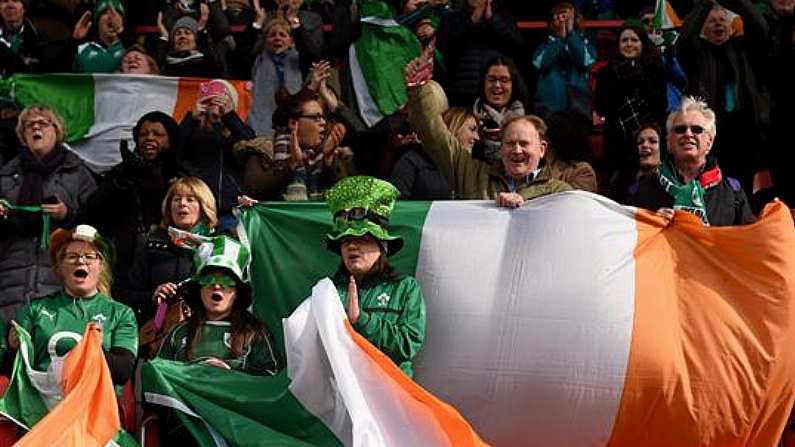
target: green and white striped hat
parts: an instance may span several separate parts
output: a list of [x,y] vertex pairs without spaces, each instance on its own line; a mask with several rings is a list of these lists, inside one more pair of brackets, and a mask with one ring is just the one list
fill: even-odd
[[250,251],[238,241],[230,237],[224,236],[211,237],[210,240],[201,244],[195,252],[193,260],[195,268],[195,274],[192,279],[197,280],[204,270],[211,267],[228,269],[243,283],[248,283],[249,281],[247,268],[250,261]]

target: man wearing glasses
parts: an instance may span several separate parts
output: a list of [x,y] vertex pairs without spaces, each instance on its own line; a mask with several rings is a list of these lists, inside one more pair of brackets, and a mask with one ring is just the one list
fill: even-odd
[[692,97],[684,97],[679,109],[670,114],[666,122],[668,156],[656,173],[641,180],[638,190],[629,200],[629,204],[652,210],[669,219],[674,219],[675,210],[686,211],[696,215],[703,224],[719,226],[748,224],[755,220],[739,181],[723,175],[715,157],[710,154],[716,134],[715,114],[704,102]]

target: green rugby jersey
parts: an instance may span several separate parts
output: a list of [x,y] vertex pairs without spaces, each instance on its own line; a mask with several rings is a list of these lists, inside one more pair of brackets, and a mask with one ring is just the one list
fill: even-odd
[[[277,371],[277,366],[271,343],[267,337],[252,345],[244,346],[243,351],[240,356],[234,357],[231,348],[231,323],[227,321],[205,321],[200,330],[200,335],[193,349],[193,361],[214,357],[226,362],[232,369],[254,375],[274,375]],[[162,346],[158,356],[169,360],[188,361],[187,354],[188,322],[184,321],[174,328]]]
[[36,299],[21,309],[19,322],[31,335],[34,351],[33,367],[41,372],[48,368],[53,358],[62,357],[82,339],[87,323],[95,322],[102,327],[103,337],[103,349],[107,351],[116,346],[130,351],[135,357],[138,348],[137,325],[133,310],[127,306],[99,293],[90,298],[75,298],[62,291]]

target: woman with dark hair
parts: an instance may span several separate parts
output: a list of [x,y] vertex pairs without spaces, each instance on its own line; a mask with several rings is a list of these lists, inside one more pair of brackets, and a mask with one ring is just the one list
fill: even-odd
[[[194,263],[198,266],[192,279],[185,287],[184,297],[191,310],[190,318],[176,326],[167,337],[157,357],[180,361],[194,361],[201,360],[213,366],[235,370],[255,375],[274,375],[278,369],[272,346],[271,338],[263,324],[247,310],[252,301],[251,288],[243,273],[250,259],[249,251],[234,239],[224,236],[219,236],[206,243],[207,247],[199,247],[194,256]],[[229,253],[236,253],[236,257],[230,257]]]
[[162,221],[161,204],[172,180],[178,176],[176,157],[180,138],[177,123],[167,114],[156,111],[142,115],[133,129],[134,150],[128,150],[126,140],[122,140],[120,147],[122,162],[111,169],[104,177],[97,190],[88,201],[83,219],[98,228],[114,242],[119,255],[114,270],[117,280],[113,295],[131,305],[121,291],[130,287],[125,281],[135,259],[145,256],[147,233]]
[[243,182],[245,194],[257,200],[278,200],[281,192],[287,189],[285,199],[292,200],[320,199],[327,188],[337,180],[337,168],[342,159],[350,155],[343,152],[339,145],[346,133],[346,127],[340,123],[328,124],[327,116],[317,92],[309,89],[303,89],[294,95],[281,94],[279,99],[280,105],[273,114],[274,136],[272,140],[258,138],[251,142],[244,142],[236,147],[236,156],[244,167]]
[[516,65],[512,59],[502,56],[498,56],[487,63],[481,75],[480,82],[479,96],[475,101],[472,108],[474,116],[479,120],[481,142],[472,150],[476,157],[481,158],[493,165],[501,165],[501,160],[499,151],[501,143],[502,123],[508,116],[524,115],[527,110],[528,89]]
[[327,236],[326,245],[329,250],[341,256],[342,263],[333,278],[335,284],[353,328],[389,357],[409,377],[413,376],[412,361],[424,343],[426,318],[424,300],[420,287],[415,278],[401,274],[390,265],[388,258],[398,252],[403,246],[403,237],[390,235],[385,227],[399,193],[395,187],[389,183],[375,178],[358,176],[345,178],[328,191],[327,202],[334,221],[333,229]]
[[650,40],[643,25],[627,22],[618,29],[618,43],[613,56],[608,63],[598,74],[595,92],[595,108],[598,114],[605,118],[605,156],[602,175],[609,185],[618,185],[618,189],[611,192],[612,196],[625,190],[629,179],[633,177],[635,172],[633,137],[644,123],[653,122],[659,125],[664,122],[667,105],[665,70],[656,47]]
[[[200,362],[209,366],[260,376],[270,376],[279,372],[271,337],[263,323],[247,310],[252,302],[252,294],[248,279],[244,273],[250,260],[249,250],[234,239],[224,236],[219,236],[201,244],[195,252],[194,262],[197,266],[196,272],[184,289],[183,296],[191,311],[187,320],[175,326],[165,340],[156,357],[183,362]],[[173,412],[169,412],[163,425],[166,445],[194,445],[192,437],[186,426],[176,418]]]

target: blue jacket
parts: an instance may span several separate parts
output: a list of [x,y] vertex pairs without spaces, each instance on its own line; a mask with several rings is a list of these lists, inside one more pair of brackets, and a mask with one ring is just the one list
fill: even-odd
[[588,77],[589,67],[596,61],[596,52],[594,48],[582,34],[574,31],[564,39],[551,35],[536,50],[533,56],[533,65],[539,72],[539,76],[535,98],[536,106],[546,109],[551,112],[560,112],[573,111],[585,115],[590,119],[591,97],[588,85]]

